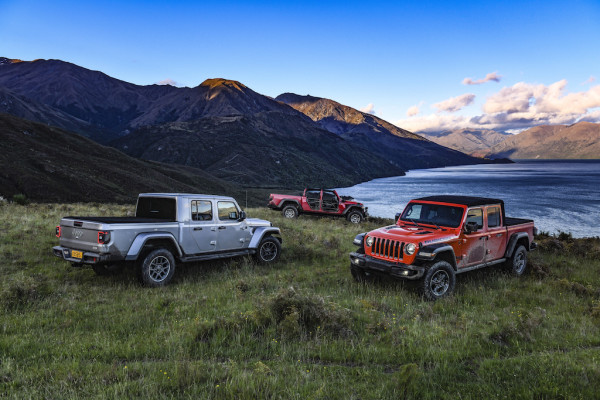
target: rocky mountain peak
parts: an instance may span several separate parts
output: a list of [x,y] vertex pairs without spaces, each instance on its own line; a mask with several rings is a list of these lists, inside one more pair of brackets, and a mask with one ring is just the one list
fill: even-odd
[[22,60],[18,59],[11,59],[4,57],[0,57],[0,66],[3,65],[7,65],[19,63],[23,62]]
[[201,83],[199,86],[204,87],[210,89],[214,89],[222,87],[225,87],[242,91],[248,87],[239,82],[234,80],[230,80],[222,78],[210,78]]

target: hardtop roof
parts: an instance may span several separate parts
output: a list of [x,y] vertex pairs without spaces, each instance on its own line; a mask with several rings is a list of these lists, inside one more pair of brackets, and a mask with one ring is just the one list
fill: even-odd
[[234,198],[229,196],[211,195],[204,194],[182,193],[140,193],[138,197],[175,197],[198,198],[206,199],[229,200],[234,200]]
[[418,200],[424,201],[439,202],[462,205],[469,207],[472,206],[476,206],[494,204],[501,204],[504,209],[504,203],[501,199],[478,197],[467,196],[445,195],[437,195],[435,196],[429,196],[416,199],[414,200],[420,201]]

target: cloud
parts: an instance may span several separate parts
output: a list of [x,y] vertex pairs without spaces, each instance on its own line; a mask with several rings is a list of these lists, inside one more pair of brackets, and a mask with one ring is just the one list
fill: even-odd
[[487,82],[490,81],[500,82],[502,76],[500,75],[496,72],[491,72],[493,73],[489,73],[482,79],[473,80],[472,78],[466,78],[461,82],[465,85],[479,85]]
[[590,76],[587,80],[582,83],[582,85],[584,85],[591,84],[597,80],[595,76]]
[[433,107],[437,108],[439,112],[445,111],[450,113],[458,111],[466,106],[472,104],[475,98],[475,94],[468,93],[455,97],[451,98],[435,104],[433,104]]
[[410,117],[418,115],[420,113],[420,109],[419,105],[415,105],[410,107],[409,107],[406,113],[407,116]]
[[168,85],[176,87],[178,87],[180,86],[178,82],[177,82],[172,79],[168,78],[155,83],[158,85]]
[[[483,114],[470,117],[460,115],[444,114],[437,113],[424,116],[416,116],[398,121],[396,125],[414,132],[432,132],[465,128],[478,129],[492,129],[506,131],[517,131],[539,125],[554,124],[571,124],[581,121],[600,122],[600,85],[593,86],[586,91],[570,93],[566,93],[567,81],[563,80],[548,85],[519,82],[512,86],[504,88],[488,97],[482,108]],[[452,98],[436,105],[439,110],[444,109],[438,105],[450,107]]]
[[360,109],[361,112],[367,113],[375,115],[376,113],[374,109],[374,105],[371,103],[368,104],[368,105]]

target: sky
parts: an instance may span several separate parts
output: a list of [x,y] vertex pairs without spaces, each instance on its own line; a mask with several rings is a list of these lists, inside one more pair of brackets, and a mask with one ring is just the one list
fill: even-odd
[[197,86],[206,79],[218,77],[236,80],[258,92],[273,97],[285,92],[325,97],[378,116],[403,128],[417,132],[465,128],[502,130],[516,133],[531,126],[549,123],[571,124],[581,120],[600,122],[600,0],[572,1],[414,1],[408,2],[300,1],[72,1],[0,0],[0,56],[25,60],[60,59],[130,82],[143,85],[165,82],[181,86]]

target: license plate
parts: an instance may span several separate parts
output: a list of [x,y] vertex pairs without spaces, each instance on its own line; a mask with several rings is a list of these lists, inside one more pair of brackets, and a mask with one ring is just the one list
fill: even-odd
[[73,258],[77,258],[81,259],[83,256],[83,252],[81,251],[72,250],[71,253],[71,257]]

